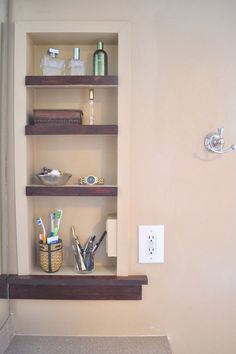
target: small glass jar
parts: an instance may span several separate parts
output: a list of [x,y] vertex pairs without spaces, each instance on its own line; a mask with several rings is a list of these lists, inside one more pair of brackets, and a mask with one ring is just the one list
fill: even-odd
[[75,272],[82,274],[93,272],[95,268],[94,265],[94,253],[89,251],[87,252],[86,252],[82,255],[75,257],[75,266],[74,268]]

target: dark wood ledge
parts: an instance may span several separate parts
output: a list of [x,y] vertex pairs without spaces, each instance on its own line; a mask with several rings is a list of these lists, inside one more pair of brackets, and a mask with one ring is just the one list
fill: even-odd
[[147,276],[143,275],[136,275],[124,277],[114,276],[74,276],[40,275],[30,275],[26,276],[10,275],[8,277],[9,289],[9,297],[12,299],[39,299],[72,300],[142,300],[142,285],[148,284]]
[[35,185],[26,186],[26,196],[76,196],[74,197],[83,196],[94,196],[98,197],[101,196],[110,197],[117,196],[117,186],[89,186],[72,185],[62,186],[53,186]]
[[33,125],[25,125],[25,135],[117,135],[118,131],[118,125],[90,125],[68,124],[60,125],[40,124]]
[[26,86],[117,86],[118,84],[118,76],[91,76],[93,75],[75,76],[64,75],[58,76],[38,76],[34,75],[36,76],[26,76],[25,81]]
[[4,275],[0,275],[0,297],[1,299],[5,298],[8,298],[8,280],[7,282],[8,276],[3,274]]

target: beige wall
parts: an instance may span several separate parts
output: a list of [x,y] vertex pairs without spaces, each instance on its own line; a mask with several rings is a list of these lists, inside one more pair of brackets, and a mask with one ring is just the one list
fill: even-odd
[[[236,220],[235,216],[236,202],[235,178],[236,174],[236,153],[217,156],[205,153],[202,145],[205,134],[221,126],[225,127],[226,145],[236,143],[235,103],[236,87],[236,23],[235,18],[236,2],[229,0],[175,0],[169,1],[159,0],[103,0],[97,1],[65,0],[12,0],[12,22],[20,20],[128,20],[132,25],[132,102],[131,171],[132,175],[130,273],[148,274],[149,284],[143,288],[143,300],[139,302],[35,301],[12,301],[12,310],[15,315],[17,333],[34,334],[108,335],[145,334],[168,334],[175,354],[235,354],[236,346],[235,324],[236,266]],[[138,224],[165,224],[165,263],[161,265],[140,265],[137,261],[137,228]],[[15,239],[11,239],[12,251]]]
[[[7,240],[8,236],[7,231],[7,216],[6,199],[7,201],[6,192],[6,171],[5,167],[6,155],[6,134],[7,120],[3,118],[7,116],[7,92],[6,88],[7,82],[7,0],[0,0],[0,21],[1,25],[0,32],[0,156],[1,160],[0,169],[0,274],[7,274]],[[6,299],[0,299],[0,329],[6,320],[9,314],[9,301]]]

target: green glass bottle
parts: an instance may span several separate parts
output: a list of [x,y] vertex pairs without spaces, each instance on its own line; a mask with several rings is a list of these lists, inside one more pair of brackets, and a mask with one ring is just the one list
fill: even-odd
[[99,75],[103,76],[107,75],[108,71],[108,63],[107,54],[103,49],[103,42],[101,41],[100,40],[97,44],[97,49],[94,54],[93,57],[93,74],[95,75]]

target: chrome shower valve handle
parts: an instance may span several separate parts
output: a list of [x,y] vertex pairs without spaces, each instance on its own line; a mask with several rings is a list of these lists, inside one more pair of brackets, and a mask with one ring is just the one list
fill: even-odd
[[224,149],[224,138],[223,136],[224,132],[224,128],[222,127],[220,128],[219,128],[217,132],[211,133],[210,133],[205,137],[204,141],[204,145],[205,147],[208,151],[216,153],[221,154],[231,151],[235,151],[236,149],[236,144],[231,145],[229,148]]

